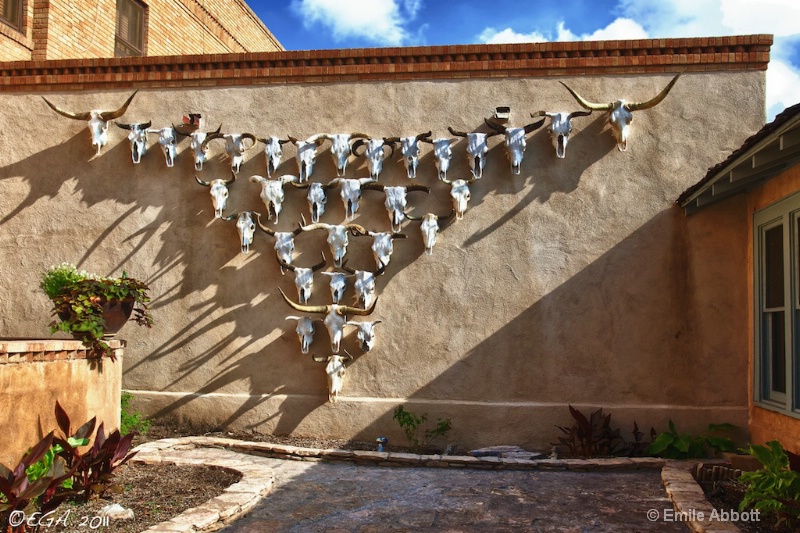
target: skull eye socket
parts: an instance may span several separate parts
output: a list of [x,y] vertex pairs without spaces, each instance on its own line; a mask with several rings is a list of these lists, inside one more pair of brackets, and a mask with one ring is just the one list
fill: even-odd
[[252,222],[249,226],[249,231],[253,232],[255,228],[255,224],[252,224]]
[[226,197],[227,198],[229,194],[227,190],[224,190],[223,193],[223,197]]

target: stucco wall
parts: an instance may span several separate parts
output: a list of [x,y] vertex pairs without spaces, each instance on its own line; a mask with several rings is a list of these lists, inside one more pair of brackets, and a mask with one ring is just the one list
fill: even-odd
[[[677,196],[763,124],[765,79],[763,71],[685,72],[663,104],[637,114],[628,152],[618,152],[601,113],[577,119],[565,160],[558,160],[544,129],[531,134],[521,175],[511,176],[500,137],[492,138],[484,178],[472,186],[472,202],[463,220],[444,227],[432,256],[423,255],[418,222],[407,222],[387,272],[378,282],[378,342],[374,351],[360,355],[350,332],[343,346],[357,357],[348,370],[343,397],[335,404],[328,404],[324,368],[300,354],[291,314],[276,288],[297,298],[291,276],[280,274],[270,239],[260,232],[250,255],[240,255],[234,224],[214,220],[208,190],[196,185],[188,141],[181,141],[176,167],[168,170],[154,139],[141,165],[132,165],[124,131],[111,129],[109,146],[96,158],[84,124],[55,116],[35,94],[0,94],[0,127],[6,148],[0,154],[0,284],[0,335],[42,335],[49,321],[47,299],[37,288],[39,273],[50,264],[67,260],[104,274],[127,272],[151,282],[157,325],[150,331],[127,324],[119,336],[128,340],[123,381],[147,414],[205,426],[228,426],[268,432],[370,438],[382,433],[403,441],[390,412],[405,400],[410,410],[453,419],[452,442],[464,447],[511,442],[547,449],[557,434],[553,424],[569,424],[568,403],[586,410],[600,406],[627,432],[635,419],[641,428],[665,429],[669,417],[683,430],[700,431],[710,422],[747,423],[747,305],[744,285],[746,230],[735,207],[725,214],[732,225],[721,230],[718,219],[687,217],[673,204]],[[274,85],[270,86],[141,90],[123,120],[128,122],[152,120],[155,128],[179,121],[182,113],[203,112],[207,128],[306,137],[314,133],[363,131],[374,136],[414,134],[432,129],[434,137],[448,136],[447,128],[478,130],[497,105],[510,105],[513,125],[525,124],[529,112],[579,109],[559,81],[564,81],[590,100],[608,101],[621,96],[640,101],[656,95],[675,73],[663,74]],[[431,194],[409,194],[414,213],[450,211],[447,185],[437,181],[430,147],[424,146],[417,181],[433,187]],[[263,154],[251,151],[231,192],[231,210],[264,209],[249,175],[265,173]],[[88,93],[50,93],[47,98],[66,109],[116,108],[130,93],[129,89]],[[389,230],[382,193],[366,192],[356,222],[372,230]],[[330,258],[323,231],[298,236],[295,263],[305,267],[317,262],[320,249]],[[292,230],[307,208],[304,191],[289,189],[277,229]],[[354,268],[373,268],[369,239],[353,239],[347,261]],[[229,160],[213,142],[210,160],[200,178],[228,177]],[[397,153],[384,164],[383,184],[408,184]],[[450,179],[469,177],[464,140],[455,144]],[[337,189],[331,192],[323,222],[340,223],[344,217]],[[336,174],[327,152],[319,157],[312,179],[327,182]],[[325,278],[317,274],[313,305],[330,302]],[[312,351],[320,356],[329,354],[327,333],[319,326]],[[280,174],[296,173],[293,146],[286,144]],[[363,157],[348,166],[348,178],[366,175]]]

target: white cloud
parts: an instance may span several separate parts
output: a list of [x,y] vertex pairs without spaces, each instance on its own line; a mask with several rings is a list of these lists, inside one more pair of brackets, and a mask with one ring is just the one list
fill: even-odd
[[800,103],[800,72],[780,60],[771,60],[767,72],[767,83],[766,90],[767,110],[768,120],[772,120],[776,114],[784,110],[785,108],[795,104]]
[[502,30],[498,31],[493,28],[485,28],[478,37],[480,42],[488,44],[502,44],[528,42],[545,42],[550,40],[542,34],[537,32],[533,32],[528,34],[520,33],[516,32],[510,28],[506,28]]
[[422,0],[352,0],[345,1],[336,0],[293,0],[292,8],[301,18],[306,29],[318,24],[330,29],[334,40],[341,41],[350,38],[362,38],[380,45],[399,46],[409,39],[409,32],[402,26],[413,19],[421,6]]
[[479,42],[491,44],[530,42],[547,42],[552,40],[559,41],[635,39],[647,38],[647,32],[635,21],[625,18],[619,18],[604,28],[599,29],[590,34],[577,35],[567,28],[562,20],[558,25],[555,32],[555,36],[534,31],[530,33],[519,33],[508,27],[499,31],[491,27],[484,29],[478,37]]

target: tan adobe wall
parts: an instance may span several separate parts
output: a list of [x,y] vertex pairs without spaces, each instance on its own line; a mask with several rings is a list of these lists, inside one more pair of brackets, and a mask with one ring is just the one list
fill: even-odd
[[[39,271],[64,260],[107,274],[125,271],[151,282],[157,325],[149,331],[128,324],[119,335],[127,340],[124,387],[133,391],[145,413],[202,426],[225,426],[280,433],[403,440],[390,412],[403,401],[415,412],[453,419],[452,442],[464,447],[509,443],[549,449],[558,425],[569,424],[568,403],[587,411],[602,406],[627,433],[634,422],[663,430],[671,417],[682,431],[702,432],[710,421],[747,425],[747,303],[741,207],[724,213],[730,224],[720,233],[717,220],[685,216],[673,203],[680,193],[763,124],[768,37],[754,36],[719,41],[670,40],[651,42],[661,54],[623,54],[638,49],[629,43],[552,43],[537,45],[335,51],[326,59],[323,54],[285,53],[246,56],[44,63],[0,66],[0,72],[13,74],[0,97],[0,131],[17,131],[0,157],[0,239],[1,335],[40,335],[49,321],[46,297],[37,290]],[[579,109],[560,80],[594,101],[651,98],[680,70],[687,70],[662,104],[636,115],[628,152],[617,151],[602,113],[577,119],[565,160],[557,159],[545,129],[531,133],[521,175],[511,175],[500,136],[492,138],[484,177],[472,185],[472,200],[463,220],[445,226],[432,256],[423,255],[418,221],[403,224],[408,239],[396,241],[391,263],[378,282],[376,349],[361,355],[350,330],[343,345],[355,355],[339,403],[329,405],[323,366],[300,354],[291,314],[276,288],[296,298],[292,275],[281,276],[269,236],[259,233],[249,255],[240,254],[234,224],[214,219],[208,192],[193,180],[229,176],[230,162],[219,142],[211,143],[210,162],[196,174],[187,140],[181,140],[175,168],[167,169],[154,137],[141,165],[132,165],[124,131],[111,127],[109,145],[96,157],[83,123],[58,117],[42,103],[39,91],[65,109],[116,108],[135,87],[141,89],[122,120],[164,126],[190,112],[202,112],[208,129],[282,136],[362,131],[374,136],[407,135],[432,130],[434,137],[450,136],[446,128],[486,131],[482,121],[499,105],[512,107],[511,125],[526,124],[530,112]],[[408,200],[415,214],[450,211],[449,186],[437,180],[431,147],[423,146],[418,181],[433,188],[431,194],[411,193]],[[231,186],[230,211],[265,210],[249,175],[266,173],[261,149],[247,152],[239,179]],[[374,231],[389,229],[382,193],[367,191],[356,221]],[[277,229],[290,232],[308,209],[304,191],[289,188]],[[296,264],[316,264],[321,249],[330,257],[322,231],[297,236]],[[362,269],[374,267],[369,240],[353,238],[347,264]],[[397,153],[385,161],[382,184],[409,184]],[[469,177],[464,140],[453,145],[452,179]],[[312,178],[325,183],[336,176],[325,142]],[[331,191],[323,222],[340,223],[345,216],[337,190]],[[330,303],[326,279],[317,273],[312,304]],[[286,143],[280,174],[297,174],[294,146]],[[321,357],[330,353],[327,333],[320,325],[311,351]],[[364,157],[351,160],[347,177],[365,176]],[[196,65],[185,79],[173,65]]]
[[70,417],[73,430],[96,415],[98,427],[102,421],[107,434],[120,426],[120,391],[122,375],[124,345],[116,341],[110,342],[116,357],[115,363],[108,358],[99,360],[77,340],[0,340],[0,402],[4,407],[0,413],[0,427],[4,428],[0,441],[0,463],[13,469],[26,451],[53,429],[60,435],[54,413],[57,400]]
[[[800,420],[753,405],[751,400],[749,419],[749,424],[752,442],[760,444],[775,439],[780,440],[785,448],[800,454]],[[795,165],[784,172],[760,186],[747,195],[749,214],[753,214],[800,190],[800,165]],[[754,351],[754,336],[753,327],[754,323],[753,266],[753,239],[752,218],[747,216],[749,225],[747,246],[748,256],[748,308],[749,312],[748,325],[749,340],[748,393],[750,398],[754,398]]]

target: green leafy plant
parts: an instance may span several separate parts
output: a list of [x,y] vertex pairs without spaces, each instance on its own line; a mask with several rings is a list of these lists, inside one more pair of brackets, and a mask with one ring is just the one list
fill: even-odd
[[708,425],[708,432],[695,436],[688,434],[679,434],[673,421],[669,419],[669,431],[658,434],[647,448],[646,453],[672,459],[705,458],[712,452],[730,452],[736,449],[731,438],[711,434],[736,429],[734,425],[726,423]]
[[[602,407],[591,413],[588,417],[579,410],[569,404],[569,411],[575,422],[571,427],[555,426],[567,436],[558,437],[559,442],[552,445],[568,447],[571,456],[582,457],[612,456],[624,449],[624,442],[620,434],[620,430],[611,427],[611,415],[603,413]],[[634,431],[639,431],[637,426]]]
[[756,471],[743,473],[738,481],[747,485],[745,495],[739,507],[740,512],[749,507],[768,513],[774,513],[780,522],[786,521],[791,523],[800,519],[800,472],[791,471],[789,457],[779,441],[774,440],[762,445],[750,445],[748,449],[742,450],[753,456],[760,461],[764,468]]
[[121,412],[120,433],[127,434],[134,431],[141,435],[145,435],[149,429],[151,421],[143,417],[141,413],[132,409],[130,405],[133,398],[131,393],[123,391],[121,395]]
[[108,355],[113,361],[114,355],[108,344],[102,339],[107,335],[106,323],[103,317],[103,307],[106,303],[115,302],[132,307],[133,319],[137,324],[150,328],[154,322],[146,304],[150,301],[148,286],[140,280],[128,277],[124,271],[120,278],[108,278],[77,269],[73,264],[63,263],[47,270],[42,276],[40,286],[53,303],[52,315],[61,319],[51,324],[51,334],[57,331],[68,332],[102,355]]
[[427,413],[419,415],[405,409],[401,404],[395,408],[392,419],[396,420],[403,430],[412,451],[417,452],[425,450],[433,439],[441,436],[445,436],[452,428],[450,419],[437,418],[435,427],[426,429],[420,434],[422,427],[427,421]]

